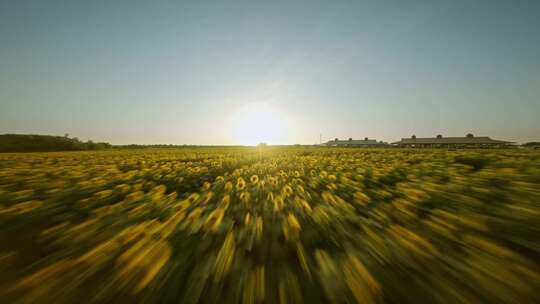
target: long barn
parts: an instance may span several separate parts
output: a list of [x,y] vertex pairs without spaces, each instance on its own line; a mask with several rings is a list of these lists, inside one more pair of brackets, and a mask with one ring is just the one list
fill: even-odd
[[391,143],[400,147],[423,148],[449,147],[460,148],[464,147],[475,148],[498,147],[504,147],[513,144],[513,142],[491,139],[490,137],[486,136],[475,137],[474,135],[469,133],[464,137],[444,137],[440,134],[435,137],[423,138],[418,138],[414,135],[409,138],[402,138],[400,141]]

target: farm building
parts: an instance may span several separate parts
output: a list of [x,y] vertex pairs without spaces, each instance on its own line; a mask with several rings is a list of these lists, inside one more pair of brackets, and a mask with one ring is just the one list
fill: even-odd
[[373,139],[370,139],[366,137],[362,140],[355,140],[351,138],[347,140],[341,140],[337,138],[334,139],[325,143],[326,146],[337,146],[358,147],[383,147],[388,145],[387,143]]
[[521,146],[525,148],[536,149],[540,149],[540,142],[529,142],[524,144]]
[[391,143],[400,147],[432,148],[441,147],[463,148],[467,147],[472,148],[502,147],[511,145],[513,142],[492,139],[486,136],[476,137],[472,134],[468,134],[464,137],[444,137],[440,134],[435,137],[427,138],[418,138],[414,135],[409,138],[402,138],[400,141]]

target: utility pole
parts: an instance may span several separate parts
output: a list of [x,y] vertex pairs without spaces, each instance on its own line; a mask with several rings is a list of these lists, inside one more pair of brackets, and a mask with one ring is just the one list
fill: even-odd
[[320,135],[320,143],[318,144],[322,145],[322,132]]

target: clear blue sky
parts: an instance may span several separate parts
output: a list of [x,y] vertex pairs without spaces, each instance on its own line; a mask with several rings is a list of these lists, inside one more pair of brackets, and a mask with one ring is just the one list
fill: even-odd
[[0,133],[69,134],[80,138],[116,143],[234,144],[239,141],[232,130],[252,125],[256,131],[257,119],[239,123],[250,104],[264,104],[264,109],[271,109],[274,117],[263,123],[277,124],[287,132],[270,143],[315,143],[321,132],[326,140],[336,137],[373,138],[391,141],[410,136],[463,135],[469,132],[520,142],[540,139],[540,1],[434,1],[359,1],[54,1],[0,0]]

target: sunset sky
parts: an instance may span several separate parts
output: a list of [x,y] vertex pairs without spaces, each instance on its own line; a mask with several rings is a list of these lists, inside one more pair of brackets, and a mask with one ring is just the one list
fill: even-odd
[[99,1],[48,1],[0,0],[0,133],[69,134],[85,140],[106,141],[116,144],[136,143],[207,144],[255,144],[262,141],[274,144],[308,144],[335,138],[370,138],[392,141],[415,134],[419,136],[462,136],[467,133],[520,142],[540,140],[540,1],[402,1]]

